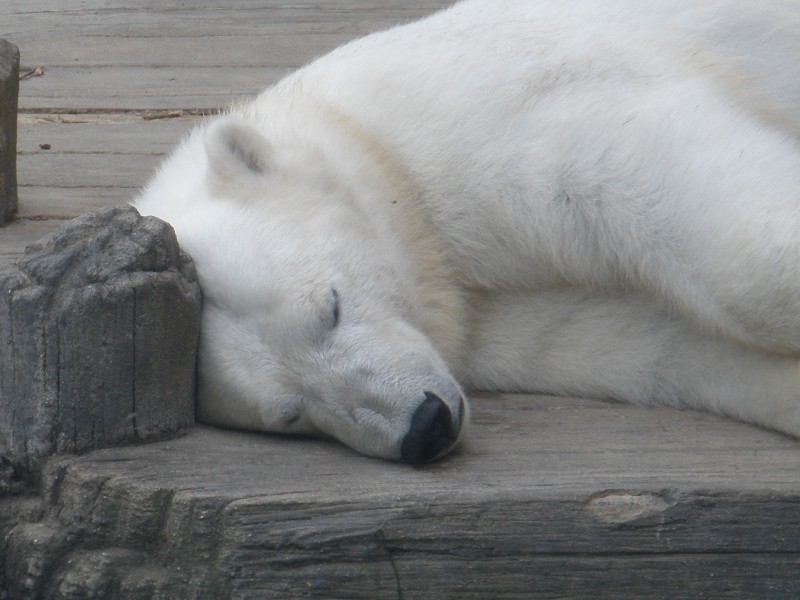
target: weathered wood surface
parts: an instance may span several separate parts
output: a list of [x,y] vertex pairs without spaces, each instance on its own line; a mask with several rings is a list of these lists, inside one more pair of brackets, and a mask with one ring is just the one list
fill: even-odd
[[173,435],[194,425],[195,368],[202,295],[191,259],[180,250],[173,229],[161,220],[140,215],[133,207],[101,209],[71,221],[55,234],[31,245],[16,266],[0,266],[0,403],[0,465],[15,471],[14,482],[32,477],[43,459],[55,453],[76,452]]
[[[12,565],[37,556],[48,588],[63,588],[69,582],[76,597],[87,597],[79,574],[107,556],[92,585],[105,577],[107,590],[131,574],[131,561],[150,574],[153,585],[178,597],[225,598],[610,598],[800,598],[800,443],[785,437],[707,415],[664,409],[635,409],[624,404],[548,397],[484,396],[474,401],[474,421],[467,446],[444,461],[418,468],[358,456],[338,443],[196,428],[182,439],[130,448],[97,451],[85,456],[54,459],[45,473],[44,523],[17,530],[10,539]],[[30,540],[39,539],[38,554]]]
[[[497,396],[478,400],[467,447],[443,462],[417,469],[361,457],[335,443],[197,428],[177,441],[54,459],[43,475],[42,496],[14,497],[0,502],[0,536],[18,521],[0,555],[0,570],[15,586],[4,597],[395,598],[800,598],[800,442],[703,414],[590,401],[523,396]],[[287,71],[357,35],[421,16],[450,1],[333,0],[329,2],[250,0],[166,3],[161,0],[14,0],[0,3],[0,35],[21,47],[23,73],[43,68],[21,82],[19,133],[19,221],[0,231],[0,263],[18,259],[24,246],[74,216],[97,207],[124,204],[145,181],[158,161],[205,113],[226,105],[234,97],[255,93]]]
[[97,207],[125,204],[148,178],[159,161],[201,117],[225,107],[234,98],[253,95],[293,69],[359,35],[418,18],[450,3],[445,0],[421,0],[399,3],[362,0],[282,3],[271,0],[239,0],[230,3],[200,2],[173,4],[148,0],[108,2],[76,0],[31,0],[0,3],[0,34],[20,46],[21,54],[19,141],[19,222],[0,233],[0,262],[18,259],[25,245],[58,227],[58,222]]
[[17,201],[16,158],[18,93],[19,83],[19,51],[15,45],[5,40],[0,38],[0,227],[16,215]]

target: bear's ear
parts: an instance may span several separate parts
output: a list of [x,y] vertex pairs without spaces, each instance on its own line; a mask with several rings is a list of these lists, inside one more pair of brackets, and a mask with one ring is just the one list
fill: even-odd
[[255,178],[262,178],[271,172],[272,147],[265,137],[254,128],[232,117],[226,117],[210,125],[205,134],[205,147],[209,163],[208,175],[212,186],[217,187],[232,184],[245,184]]

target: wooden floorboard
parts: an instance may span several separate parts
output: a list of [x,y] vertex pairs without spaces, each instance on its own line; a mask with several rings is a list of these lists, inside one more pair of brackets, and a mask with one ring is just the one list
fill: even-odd
[[[65,153],[107,153],[112,155],[129,154],[140,154],[163,155],[169,152],[176,146],[176,142],[186,135],[192,128],[202,122],[203,117],[170,112],[144,116],[140,113],[80,114],[76,115],[28,114],[20,115],[19,121],[18,152],[23,155],[49,155]],[[42,145],[50,146],[43,150]]]
[[63,224],[63,219],[51,219],[25,218],[0,229],[0,268],[5,264],[12,263],[20,258],[28,245],[44,236],[57,230]]
[[122,204],[134,196],[166,153],[205,115],[223,109],[235,98],[252,96],[297,67],[357,36],[417,18],[449,3],[438,0],[400,3],[353,1],[287,3],[267,0],[244,0],[228,3],[194,2],[171,5],[154,1],[122,2],[35,0],[0,4],[1,34],[20,47],[23,74],[39,68],[21,81],[18,155],[19,221],[0,231],[0,261],[20,256],[23,246],[54,226],[54,220],[69,218],[96,207]]
[[24,109],[61,111],[90,110],[98,111],[111,110],[190,109],[213,111],[223,109],[236,97],[251,97],[292,71],[287,67],[267,67],[205,68],[174,67],[166,69],[154,67],[127,67],[123,69],[115,67],[69,67],[48,69],[43,77],[33,79],[27,85]]
[[[333,32],[303,33],[296,31],[259,32],[255,35],[215,34],[197,34],[180,36],[153,33],[136,37],[114,36],[115,44],[111,45],[109,36],[87,36],[66,55],[50,42],[38,36],[27,42],[26,64],[48,65],[50,70],[69,68],[79,65],[84,68],[109,67],[115,68],[130,67],[229,69],[244,67],[264,68],[266,62],[273,67],[293,68],[301,65],[352,39],[354,32]],[[198,46],[203,48],[202,54],[197,52]]]

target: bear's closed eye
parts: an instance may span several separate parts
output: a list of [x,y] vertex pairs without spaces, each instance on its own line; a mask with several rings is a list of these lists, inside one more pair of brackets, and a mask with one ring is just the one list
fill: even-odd
[[337,327],[339,323],[340,317],[340,304],[339,295],[338,291],[333,287],[331,291],[332,302],[332,306],[331,311],[332,311],[333,319],[332,329]]

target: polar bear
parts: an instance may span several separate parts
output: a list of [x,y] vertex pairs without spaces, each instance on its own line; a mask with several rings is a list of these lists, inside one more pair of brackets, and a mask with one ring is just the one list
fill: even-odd
[[800,35],[800,7],[792,1],[711,0],[649,3],[638,0],[466,0],[427,18],[353,41],[294,73],[250,101],[239,103],[192,132],[133,203],[141,212],[168,220],[196,264],[204,298],[198,369],[198,418],[211,424],[253,430],[331,436],[367,455],[418,463],[441,457],[462,438],[470,415],[464,392],[485,390],[573,395],[705,409],[800,437]]

